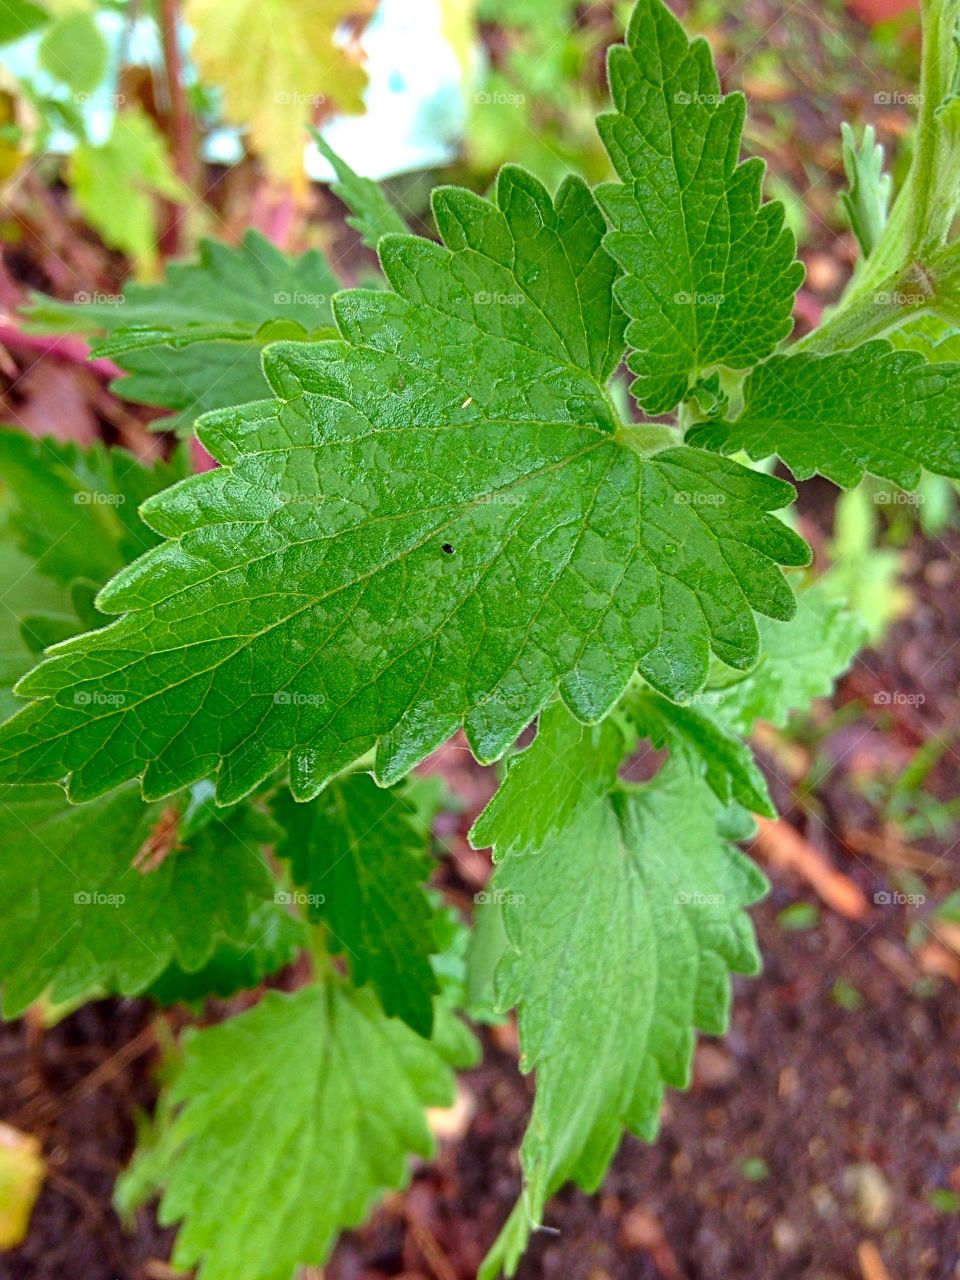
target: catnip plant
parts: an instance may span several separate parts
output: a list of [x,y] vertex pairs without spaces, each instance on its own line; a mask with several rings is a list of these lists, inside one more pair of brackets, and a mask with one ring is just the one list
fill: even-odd
[[[289,1280],[299,1264],[318,1264],[433,1145],[425,1109],[451,1102],[455,1073],[478,1055],[468,1022],[517,1010],[522,1070],[536,1076],[516,1208],[481,1269],[485,1280],[513,1272],[552,1195],[567,1182],[597,1188],[625,1130],[653,1141],[665,1087],[687,1085],[696,1031],[724,1032],[732,973],[755,973],[760,961],[747,909],[765,893],[765,878],[739,846],[775,808],[747,740],[758,719],[778,724],[832,687],[864,640],[858,620],[811,575],[809,548],[790,520],[794,491],[765,461],[850,489],[869,475],[911,490],[924,472],[960,478],[960,364],[948,360],[960,323],[960,247],[950,238],[960,187],[960,0],[925,0],[917,144],[894,204],[874,136],[845,132],[846,206],[863,255],[844,297],[816,330],[791,342],[794,297],[804,275],[780,203],[762,200],[763,163],[740,158],[745,99],[722,91],[706,42],[690,39],[662,0],[637,0],[624,43],[609,50],[610,108],[596,123],[617,178],[594,189],[572,175],[553,194],[522,168],[505,166],[488,198],[447,185],[432,194],[438,241],[412,235],[378,189],[331,155],[352,223],[380,258],[382,282],[343,290],[319,253],[289,259],[252,232],[238,249],[210,243],[158,285],[131,285],[121,306],[33,301],[33,324],[100,335],[94,351],[121,364],[120,394],[167,409],[220,465],[191,475],[183,450],[150,469],[122,453],[0,435],[6,530],[21,557],[20,634],[4,675],[25,703],[0,729],[4,1013],[13,1018],[43,996],[58,1007],[107,994],[150,994],[160,1006],[251,989],[300,957],[301,986],[268,992],[244,1012],[187,1034],[169,1057],[156,1118],[117,1193],[122,1206],[160,1194],[160,1221],[179,1224],[173,1263],[208,1280]],[[498,790],[471,832],[497,865],[474,922],[464,922],[429,885],[435,793],[413,771],[460,730],[478,762],[505,761]],[[627,781],[623,767],[645,741],[667,752],[653,778]]]

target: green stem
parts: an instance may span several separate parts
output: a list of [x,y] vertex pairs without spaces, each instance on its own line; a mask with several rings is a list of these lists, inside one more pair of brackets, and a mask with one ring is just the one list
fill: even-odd
[[668,425],[652,423],[641,423],[629,425],[622,425],[616,433],[615,440],[645,457],[680,444],[680,439],[676,427]]
[[916,148],[909,173],[874,251],[855,273],[837,307],[817,329],[796,344],[796,348],[821,352],[838,350],[886,333],[916,314],[939,312],[945,281],[938,281],[932,267],[950,232],[960,193],[960,132],[954,118],[960,106],[952,100],[957,84],[958,50],[956,38],[960,14],[960,0],[925,0],[923,7],[923,46]]

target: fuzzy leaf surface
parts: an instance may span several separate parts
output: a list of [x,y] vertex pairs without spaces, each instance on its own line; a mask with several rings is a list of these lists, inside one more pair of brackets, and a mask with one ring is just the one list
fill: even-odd
[[789,625],[769,619],[760,619],[761,655],[758,665],[748,674],[726,671],[722,680],[718,668],[711,683],[718,685],[707,694],[711,713],[734,734],[749,734],[759,719],[783,728],[791,711],[805,711],[814,698],[829,696],[837,680],[848,670],[857,652],[869,641],[864,622],[830,594],[825,581],[798,593],[798,612]]
[[308,986],[292,994],[269,992],[255,1008],[216,1027],[188,1035],[185,1067],[175,1080],[173,1100],[183,1104],[168,1147],[172,1156],[160,1216],[165,1225],[184,1219],[175,1247],[174,1265],[187,1271],[198,1265],[198,1280],[290,1280],[298,1264],[322,1266],[340,1231],[360,1224],[383,1191],[406,1184],[411,1156],[429,1157],[434,1146],[423,1108],[450,1105],[455,1094],[450,1062],[465,1066],[472,1055],[471,1037],[447,1013],[446,1043],[424,1041],[401,1022],[385,1017],[372,991]]
[[522,1151],[525,1193],[481,1274],[487,1277],[514,1270],[532,1223],[538,1223],[547,1199],[567,1179],[591,1191],[599,1184],[625,1127],[649,1140],[655,1135],[664,1085],[687,1086],[696,1028],[717,1035],[726,1028],[730,996],[729,972],[757,972],[759,958],[745,907],[764,894],[765,878],[743,854],[716,834],[721,808],[704,782],[675,755],[648,784],[620,784],[616,774],[626,744],[613,718],[592,729],[579,724],[559,705],[544,713],[535,743],[512,762],[506,779],[470,835],[476,847],[492,845],[499,864],[494,881],[510,945],[496,975],[501,1007],[518,1006],[522,1061],[536,1073],[536,1097]]
[[600,187],[597,194],[612,224],[606,246],[627,272],[616,293],[627,315],[628,367],[637,375],[632,394],[650,415],[672,411],[705,370],[720,365],[743,370],[769,355],[792,328],[793,299],[803,275],[779,202],[761,203],[762,162],[757,158],[738,163],[745,110],[741,93],[723,95],[708,46],[702,38],[691,40],[662,0],[640,0],[634,8],[625,43],[610,49],[608,69],[615,112],[598,117],[598,128],[621,182]]

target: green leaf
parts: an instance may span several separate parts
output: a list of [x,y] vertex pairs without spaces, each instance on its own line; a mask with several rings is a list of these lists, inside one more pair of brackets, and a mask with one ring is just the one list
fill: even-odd
[[67,85],[77,94],[92,92],[102,81],[107,69],[109,51],[106,40],[98,28],[94,14],[81,11],[67,12],[47,27],[39,44],[38,53],[40,63],[47,72]]
[[920,315],[912,318],[887,335],[887,340],[897,349],[918,351],[930,363],[960,362],[960,330],[937,316],[931,315]]
[[[770,512],[793,498],[790,485],[686,446],[643,456],[636,427],[620,427],[604,386],[620,358],[620,318],[609,297],[614,268],[601,249],[603,222],[585,185],[571,178],[554,200],[521,169],[501,173],[495,203],[452,188],[437,192],[434,211],[448,247],[412,237],[384,237],[380,253],[394,293],[357,290],[338,295],[335,310],[345,341],[273,345],[265,353],[265,370],[280,399],[210,416],[198,432],[223,468],[188,480],[143,507],[152,527],[174,539],[118,575],[98,599],[101,608],[127,615],[105,630],[61,646],[19,688],[41,699],[0,731],[0,774],[26,782],[72,776],[71,795],[80,800],[140,773],[150,799],[217,772],[221,799],[238,799],[289,758],[294,797],[310,799],[338,772],[376,745],[376,777],[394,782],[462,725],[479,760],[497,759],[557,689],[582,720],[598,720],[615,704],[635,670],[671,698],[689,697],[707,678],[710,651],[742,670],[759,654],[753,609],[788,619],[795,601],[778,565],[806,563],[807,545]],[[94,716],[78,709],[74,694],[96,688],[122,694],[124,702]]]
[[[685,762],[691,773],[701,774],[721,804],[728,805],[736,802],[752,812],[776,817],[765,779],[747,745],[713,720],[710,714],[696,707],[679,705],[670,702],[652,690],[640,687],[629,691],[625,705],[626,713],[640,736],[647,736],[657,748],[665,747]],[[699,696],[709,708],[717,694],[706,693]]]
[[423,1108],[451,1104],[455,1090],[444,1047],[421,1039],[402,1023],[385,1017],[372,991],[308,986],[290,995],[270,991],[254,1009],[215,1027],[188,1035],[185,1066],[174,1082],[174,1099],[185,1104],[172,1133],[177,1152],[171,1160],[160,1218],[165,1225],[184,1219],[175,1247],[173,1265],[183,1271],[198,1265],[198,1280],[289,1280],[298,1264],[321,1266],[341,1230],[360,1224],[383,1191],[406,1184],[410,1156],[430,1157],[434,1146]]
[[760,961],[745,908],[765,892],[765,880],[751,862],[716,833],[721,809],[707,787],[679,757],[672,757],[651,782],[638,786],[617,781],[617,770],[626,744],[613,720],[591,729],[579,725],[558,705],[543,714],[535,743],[512,762],[505,781],[470,835],[477,848],[492,844],[499,864],[494,883],[510,944],[496,978],[501,1007],[518,1006],[523,1069],[536,1071],[536,1097],[521,1153],[525,1194],[480,1274],[493,1278],[501,1266],[511,1275],[532,1225],[539,1223],[547,1198],[567,1179],[593,1191],[602,1178],[625,1127],[649,1140],[655,1136],[664,1086],[687,1086],[696,1029],[719,1035],[726,1027],[730,996],[728,971],[756,973]]
[[329,336],[333,326],[332,297],[340,286],[321,254],[313,249],[292,259],[251,229],[237,247],[210,240],[201,241],[198,261],[170,263],[164,281],[152,284],[130,282],[117,297],[82,296],[74,305],[36,294],[25,314],[32,328],[47,331],[105,332],[108,337],[95,347],[95,354],[113,358],[128,375],[115,381],[112,389],[129,400],[166,408],[176,415],[173,422],[163,421],[163,427],[187,432],[201,413],[264,396],[270,392],[261,367],[262,347],[280,337],[306,339],[318,334]]
[[127,374],[111,383],[111,390],[131,402],[155,406],[167,410],[170,416],[159,419],[156,428],[173,431],[180,437],[192,436],[195,422],[204,414],[247,399],[260,397],[270,391],[262,370],[262,345],[251,340],[239,342],[198,343],[174,352],[166,346],[130,351],[116,360]]
[[121,449],[87,448],[0,428],[0,472],[5,489],[0,504],[0,715],[12,715],[22,704],[11,692],[13,685],[36,662],[36,655],[47,646],[103,624],[104,618],[93,608],[92,597],[99,583],[91,583],[85,575],[95,571],[103,581],[132,558],[156,543],[156,537],[136,516],[137,503],[186,473],[186,456],[177,453],[170,463],[146,468]]
[[660,0],[639,0],[633,11],[625,45],[610,49],[608,71],[616,112],[598,117],[598,128],[622,183],[601,186],[597,194],[614,228],[605,244],[628,274],[617,286],[617,297],[630,319],[626,334],[631,351],[627,366],[638,376],[631,391],[650,415],[672,410],[706,371],[718,365],[744,370],[768,355],[791,331],[793,299],[803,275],[792,234],[784,228],[782,204],[761,204],[762,161],[754,159],[738,164],[745,103],[741,93],[723,95],[706,41],[688,39],[680,24]]
[[[138,1110],[134,1114],[136,1125],[136,1147],[130,1165],[117,1176],[111,1201],[126,1231],[133,1232],[136,1228],[136,1212],[159,1195],[162,1189],[166,1170],[177,1151],[174,1135],[175,1108],[169,1089],[163,1089],[160,1093],[155,1113],[152,1117]],[[168,1073],[175,1068],[175,1063],[164,1064]]]
[[22,550],[34,560],[37,571],[67,587],[80,577],[100,584],[158,542],[156,534],[141,520],[137,509],[147,498],[188,474],[188,457],[179,450],[169,463],[161,461],[147,467],[124,450],[96,443],[88,447],[0,428],[0,473],[15,505],[10,521]]
[[198,1010],[212,997],[229,997],[239,991],[253,989],[265,978],[294,963],[306,943],[306,932],[302,921],[280,903],[264,901],[251,911],[242,935],[236,939],[220,941],[200,970],[188,971],[174,961],[148,988],[147,993],[154,1001],[165,1006],[182,1002]]
[[0,45],[17,40],[42,26],[49,21],[49,15],[43,7],[28,0],[6,0],[0,8]]
[[20,550],[10,526],[10,492],[0,493],[0,715],[11,715],[21,704],[10,691],[21,676],[35,664],[37,647],[23,621],[26,617],[59,616],[65,621],[69,621],[71,610],[67,595],[60,586],[37,572],[32,558]]
[[917,352],[893,350],[888,342],[879,339],[829,356],[801,353],[776,356],[752,371],[744,385],[744,408],[735,421],[698,424],[688,434],[688,442],[725,453],[744,450],[756,461],[776,452],[800,480],[819,472],[845,489],[858,485],[866,471],[911,490],[919,482],[923,467],[939,475],[960,476],[960,364],[928,364]]
[[139,106],[116,114],[109,139],[96,147],[84,139],[79,142],[70,159],[69,173],[71,194],[82,214],[109,247],[122,250],[133,258],[139,271],[150,275],[156,268],[158,232],[156,197],[164,197],[184,204],[194,200],[191,191],[176,177],[168,157],[163,137],[149,115]]
[[334,168],[337,178],[331,185],[331,190],[348,208],[347,224],[359,232],[364,244],[375,251],[383,235],[396,233],[403,234],[408,232],[407,224],[390,203],[377,183],[371,179],[360,177],[330,146],[317,130],[311,129],[311,134],[320,153]]
[[877,143],[873,125],[866,125],[859,147],[852,127],[844,122],[841,127],[843,143],[843,162],[850,189],[841,192],[841,197],[851,228],[856,236],[863,256],[868,257],[878,242],[887,220],[892,188],[892,176],[884,171],[884,148]]
[[711,712],[735,733],[750,733],[758,719],[783,728],[791,711],[805,710],[815,697],[829,696],[837,679],[844,673],[867,640],[865,623],[830,594],[826,578],[816,585],[798,593],[798,613],[789,625],[771,620],[760,620],[761,657],[756,669],[745,675],[728,670],[724,680],[716,668],[713,680],[719,687],[701,696],[709,703]]
[[228,326],[251,337],[269,320],[293,320],[307,334],[332,325],[331,298],[339,287],[322,254],[312,249],[297,257],[288,257],[256,230],[250,229],[236,247],[211,239],[201,239],[197,260],[169,262],[164,280],[156,283],[128,282],[122,294],[101,299],[98,295],[80,295],[80,302],[70,304],[36,294],[25,314],[33,327],[49,330],[117,331],[138,327],[155,327],[179,334],[193,326]]
[[273,834],[270,825],[247,805],[214,820],[152,868],[149,855],[139,867],[133,864],[158,826],[171,820],[159,806],[144,805],[135,786],[125,787],[84,807],[68,804],[60,787],[6,787],[0,790],[0,899],[5,925],[0,936],[0,969],[6,1017],[16,1016],[49,987],[53,1001],[68,1001],[100,989],[126,995],[142,992],[174,961],[191,971],[206,963],[220,938],[243,938],[253,901],[272,893],[272,883],[258,848]]
[[433,911],[422,887],[432,869],[429,853],[429,831],[418,822],[415,811],[401,791],[380,789],[369,775],[357,773],[328,787],[321,796],[309,804],[297,804],[289,792],[283,792],[274,803],[273,814],[285,832],[277,853],[290,859],[294,881],[306,893],[308,917],[328,925],[330,949],[347,955],[355,985],[370,983],[378,993],[386,1014],[399,1017],[420,1034],[429,1037],[433,1019],[433,997],[440,991],[429,959],[434,949]]

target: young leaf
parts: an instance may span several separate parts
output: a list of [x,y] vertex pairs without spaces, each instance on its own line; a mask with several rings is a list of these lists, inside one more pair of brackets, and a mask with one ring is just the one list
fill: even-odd
[[[194,195],[175,175],[166,152],[163,137],[149,115],[140,106],[116,114],[109,138],[97,147],[83,139],[70,157],[70,190],[79,210],[108,246],[129,253],[142,273],[151,275],[157,263],[157,219],[156,196],[188,204]],[[123,201],[116,198],[119,191],[124,193]]]
[[375,0],[273,0],[272,4],[247,6],[239,22],[233,0],[187,0],[184,18],[195,34],[193,54],[203,80],[222,89],[225,118],[247,129],[251,148],[272,176],[301,188],[305,185],[303,163],[307,126],[321,104],[343,112],[361,113],[366,77],[363,67],[335,38],[339,27],[350,18],[370,14]]
[[401,792],[380,789],[368,775],[359,773],[332,784],[311,804],[296,804],[289,792],[283,792],[273,806],[274,816],[285,832],[277,853],[290,859],[294,881],[307,894],[309,917],[327,924],[331,950],[346,953],[355,985],[372,984],[389,1016],[398,1016],[421,1035],[430,1036],[433,1018],[433,997],[440,991],[429,960],[434,949],[433,912],[422,886],[432,870],[428,854],[429,832],[417,821],[415,812]]
[[409,229],[404,220],[389,202],[379,185],[371,179],[360,177],[331,147],[317,130],[312,129],[311,134],[320,153],[334,168],[337,178],[331,185],[331,190],[347,207],[350,212],[346,219],[347,224],[359,232],[365,245],[375,251],[383,235],[396,233],[405,234]]
[[695,425],[688,435],[689,442],[727,454],[744,449],[755,461],[777,453],[800,480],[819,472],[845,489],[858,485],[866,471],[911,490],[918,484],[923,468],[940,475],[960,477],[960,364],[928,364],[917,352],[893,350],[888,342],[881,340],[826,356],[804,353],[777,355],[755,369],[745,381],[743,410],[734,422],[717,421]]
[[118,298],[81,300],[73,305],[36,294],[25,315],[35,330],[105,332],[108,336],[95,350],[119,363],[128,376],[115,380],[112,389],[129,400],[170,409],[177,417],[161,424],[167,429],[190,430],[196,418],[204,412],[264,396],[270,391],[261,371],[262,347],[280,337],[306,339],[333,329],[332,296],[340,286],[321,254],[313,249],[295,258],[287,257],[259,233],[251,229],[237,247],[210,240],[201,241],[198,262],[172,262],[162,283],[130,282]]
[[59,16],[44,32],[38,47],[38,62],[49,74],[66,84],[75,94],[84,93],[89,94],[99,86],[106,72],[109,56],[108,45],[98,26],[94,14],[76,10]]
[[36,293],[25,313],[33,328],[48,330],[116,331],[136,327],[154,327],[180,333],[193,327],[219,325],[252,336],[271,319],[297,323],[306,335],[332,325],[331,296],[340,287],[321,253],[312,249],[295,258],[286,255],[255,229],[249,229],[236,247],[209,238],[200,241],[197,261],[170,261],[163,281],[154,283],[128,282],[122,294],[108,300],[83,294],[72,304]]
[[931,315],[920,315],[909,320],[887,335],[887,339],[896,349],[919,351],[929,363],[951,363],[960,361],[960,330],[937,316]]
[[272,883],[258,849],[273,832],[263,818],[247,806],[210,822],[181,847],[154,850],[149,842],[171,824],[161,807],[144,805],[135,786],[125,787],[84,807],[68,804],[59,786],[9,787],[0,790],[0,844],[5,852],[0,867],[0,899],[3,903],[4,927],[0,935],[0,980],[3,984],[5,1016],[17,1016],[49,986],[54,1001],[67,1001],[101,989],[126,995],[144,991],[174,960],[189,971],[204,965],[220,938],[243,938],[253,900],[272,893]]
[[[702,774],[714,795],[724,806],[736,802],[752,812],[775,818],[776,814],[765,780],[748,746],[698,708],[671,703],[653,690],[640,687],[628,691],[625,707],[626,713],[640,736],[648,736],[656,747],[668,746],[671,753],[683,759],[692,774]],[[717,694],[702,695],[706,705],[710,707]]]
[[198,1266],[198,1280],[290,1280],[298,1264],[322,1266],[340,1230],[361,1224],[381,1192],[406,1184],[410,1155],[429,1156],[434,1148],[423,1107],[450,1105],[454,1090],[448,1062],[466,1066],[472,1057],[472,1037],[448,1024],[444,1034],[456,1036],[456,1051],[418,1037],[402,1023],[385,1017],[372,991],[310,985],[290,995],[270,991],[255,1008],[220,1025],[187,1036],[185,1066],[174,1082],[174,1100],[185,1105],[173,1128],[168,1185],[159,1216],[165,1225],[184,1219],[172,1259],[177,1270]]
[[651,782],[636,786],[616,780],[625,741],[611,718],[592,730],[576,723],[562,707],[552,706],[543,716],[535,743],[512,762],[504,783],[470,834],[476,847],[493,845],[499,865],[494,882],[511,944],[497,974],[500,1006],[518,1005],[522,1061],[538,1076],[534,1108],[522,1148],[525,1193],[481,1273],[486,1278],[513,1271],[532,1225],[538,1223],[548,1197],[568,1179],[591,1191],[599,1184],[625,1127],[651,1141],[655,1135],[664,1085],[687,1086],[696,1028],[717,1035],[725,1029],[730,997],[728,971],[755,973],[760,961],[744,908],[764,894],[765,880],[751,862],[716,833],[721,806],[683,760],[673,756]]
[[843,143],[843,162],[850,189],[841,192],[841,197],[851,228],[856,236],[863,256],[868,257],[878,242],[887,220],[892,188],[892,176],[884,171],[884,147],[877,143],[873,125],[865,126],[859,147],[853,130],[849,124],[843,123],[841,127]]
[[[753,609],[783,618],[793,615],[794,599],[778,565],[806,563],[808,547],[770,512],[791,500],[789,485],[685,446],[644,456],[634,427],[620,427],[604,386],[619,360],[621,319],[609,296],[615,269],[601,249],[604,224],[585,185],[568,179],[554,200],[523,170],[505,169],[492,202],[454,188],[437,192],[434,211],[447,245],[398,235],[381,241],[383,266],[395,292],[352,291],[337,296],[337,318],[346,341],[273,345],[265,355],[266,372],[281,399],[209,417],[199,435],[224,467],[184,482],[143,508],[154,529],[175,539],[121,573],[99,598],[100,607],[127,615],[105,631],[61,646],[19,687],[40,700],[0,731],[0,774],[27,782],[72,776],[71,795],[79,800],[141,773],[150,798],[216,772],[224,801],[242,796],[290,757],[293,794],[310,799],[336,773],[375,745],[378,780],[398,779],[463,723],[478,759],[497,759],[557,689],[582,720],[600,719],[618,699],[636,668],[668,697],[687,698],[705,682],[710,649],[733,667],[748,668],[758,656]],[[122,694],[124,701],[91,716],[78,707],[75,694],[95,688]]]
[[791,329],[793,300],[803,275],[792,234],[784,228],[782,204],[761,204],[762,162],[757,158],[738,164],[744,115],[742,94],[723,95],[707,44],[701,39],[690,40],[662,0],[637,0],[624,44],[610,49],[609,76],[616,112],[598,117],[598,128],[622,183],[601,186],[597,194],[614,228],[605,244],[628,274],[617,286],[617,297],[630,319],[626,334],[631,351],[627,366],[638,376],[631,391],[650,415],[671,411],[705,372],[717,364],[743,370],[769,355]]
[[867,639],[864,622],[828,593],[826,580],[798,593],[798,612],[790,624],[764,619],[760,621],[761,657],[757,667],[747,674],[728,672],[726,681],[706,695],[712,713],[734,733],[749,734],[759,719],[780,727],[784,726],[791,711],[805,709],[815,697],[829,696],[837,679],[846,671]]

